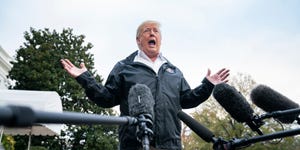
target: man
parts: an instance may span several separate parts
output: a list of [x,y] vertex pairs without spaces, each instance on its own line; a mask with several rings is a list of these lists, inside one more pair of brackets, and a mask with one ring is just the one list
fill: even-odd
[[[203,80],[201,85],[192,90],[184,78],[180,70],[172,64],[160,53],[161,37],[160,24],[155,21],[145,21],[137,28],[136,41],[139,49],[123,60],[119,61],[114,67],[110,73],[104,86],[96,83],[95,79],[91,75],[87,70],[83,62],[78,69],[68,60],[64,58],[61,62],[67,72],[78,81],[85,90],[88,98],[102,107],[112,107],[120,104],[121,116],[129,116],[128,99],[128,93],[131,87],[138,83],[147,85],[150,89],[155,100],[154,111],[155,120],[154,121],[154,136],[151,145],[152,148],[161,149],[182,149],[180,136],[181,130],[181,124],[176,115],[178,111],[184,108],[192,108],[197,106],[204,101],[210,96],[215,85],[226,81],[230,71],[224,68],[212,76],[209,68],[207,74]],[[131,126],[121,125],[119,131],[120,149],[133,150],[141,148],[141,144],[137,140],[135,134],[136,128]]]

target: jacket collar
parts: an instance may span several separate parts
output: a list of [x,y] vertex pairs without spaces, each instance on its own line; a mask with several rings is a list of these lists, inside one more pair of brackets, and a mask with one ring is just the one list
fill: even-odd
[[[134,60],[135,56],[138,54],[138,50],[137,50],[131,54],[127,57],[126,56],[125,63],[130,64],[134,64],[135,63]],[[168,67],[175,68],[177,68],[172,64],[171,64],[169,60],[165,58],[167,62],[165,64],[169,65],[168,66]]]

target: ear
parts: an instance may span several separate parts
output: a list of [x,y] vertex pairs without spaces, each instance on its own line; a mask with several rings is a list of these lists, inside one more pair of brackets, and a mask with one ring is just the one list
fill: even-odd
[[139,46],[140,44],[141,43],[139,38],[137,36],[136,38],[136,42]]

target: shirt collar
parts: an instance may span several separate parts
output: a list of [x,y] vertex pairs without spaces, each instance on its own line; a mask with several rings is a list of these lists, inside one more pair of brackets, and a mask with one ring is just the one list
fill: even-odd
[[[141,50],[139,50],[137,55],[139,56],[137,57],[140,57],[148,61],[152,62],[152,60]],[[158,54],[158,56],[156,60],[155,60],[156,62],[158,58],[160,61],[166,61],[166,60],[163,56],[161,52]]]

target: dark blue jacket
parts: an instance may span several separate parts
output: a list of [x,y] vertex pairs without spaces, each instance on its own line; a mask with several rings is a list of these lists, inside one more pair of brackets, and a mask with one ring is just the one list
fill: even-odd
[[[157,74],[149,67],[141,63],[133,61],[137,54],[137,50],[125,59],[116,64],[110,73],[104,86],[97,83],[88,71],[84,73],[75,79],[82,85],[85,90],[87,95],[90,99],[101,107],[109,108],[118,105],[120,105],[121,116],[128,116],[129,114],[128,101],[127,101],[129,89],[134,85],[138,83],[147,85],[150,88],[155,100],[154,111],[155,120],[154,121],[154,139],[151,144],[156,148],[167,149],[181,149],[181,123],[177,116],[178,111],[185,108],[192,108],[197,106],[204,101],[211,95],[214,85],[204,78],[201,85],[192,90],[183,76],[180,70],[169,62],[163,64]],[[139,148],[141,144],[137,141],[135,136],[136,128],[133,126],[120,125],[119,132],[120,149],[130,149],[134,150]]]

